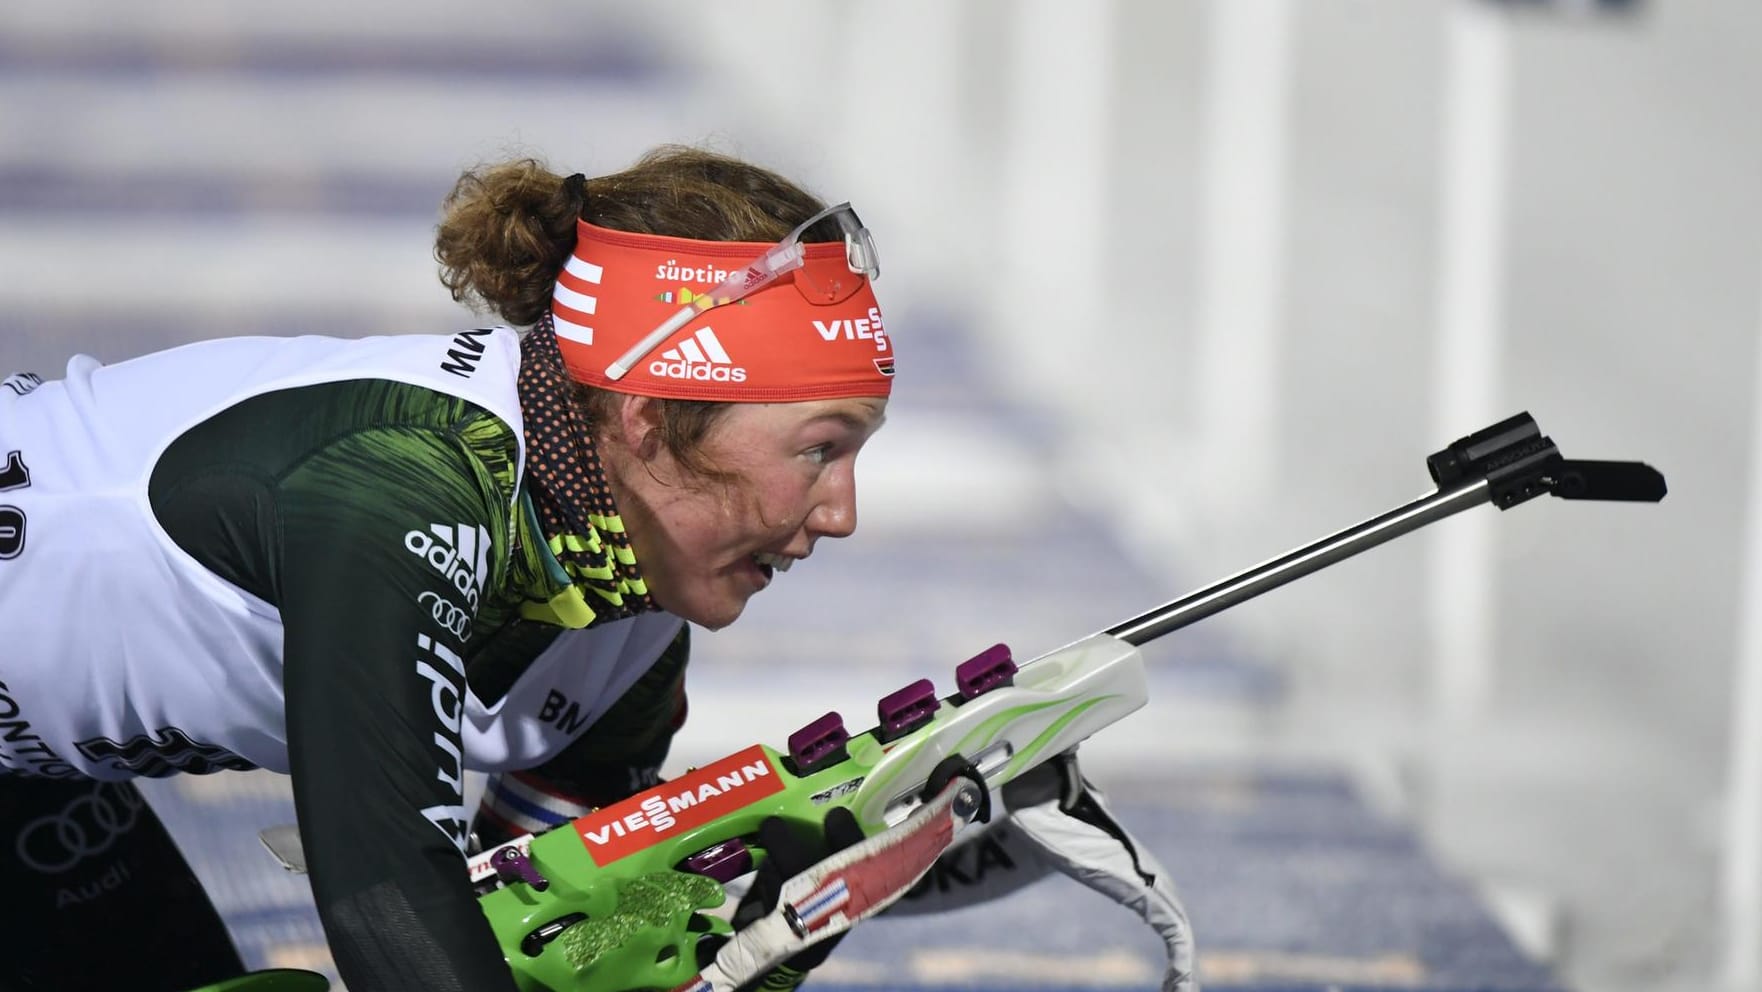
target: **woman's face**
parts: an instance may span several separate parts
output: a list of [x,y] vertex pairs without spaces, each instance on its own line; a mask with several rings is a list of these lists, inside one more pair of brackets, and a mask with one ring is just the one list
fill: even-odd
[[632,545],[651,595],[662,608],[704,628],[718,629],[736,620],[750,597],[771,583],[775,563],[806,559],[821,537],[846,537],[857,527],[854,465],[858,451],[883,422],[886,401],[876,397],[766,404],[735,403],[710,429],[701,452],[708,464],[736,478],[728,483],[694,476],[677,464],[665,450],[626,449],[630,456],[608,465]]

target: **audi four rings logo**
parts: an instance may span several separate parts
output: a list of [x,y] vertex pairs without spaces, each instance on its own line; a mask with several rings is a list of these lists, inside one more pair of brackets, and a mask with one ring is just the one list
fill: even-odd
[[136,825],[144,800],[133,790],[109,783],[99,783],[88,793],[69,802],[60,812],[39,817],[27,823],[17,837],[16,850],[23,864],[45,875],[59,873],[72,868],[84,860],[102,854]]
[[471,615],[464,609],[436,593],[431,591],[425,591],[418,598],[418,603],[430,607],[432,619],[443,628],[451,632],[462,641],[469,639],[471,626]]

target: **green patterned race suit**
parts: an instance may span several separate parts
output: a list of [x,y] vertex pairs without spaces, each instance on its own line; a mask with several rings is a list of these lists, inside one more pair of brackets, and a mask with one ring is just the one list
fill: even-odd
[[[340,970],[372,989],[511,990],[514,986],[468,886],[459,851],[468,818],[457,806],[458,733],[441,725],[434,713],[464,688],[416,675],[417,644],[464,657],[465,678],[480,701],[493,706],[531,660],[557,637],[561,628],[518,618],[522,600],[545,601],[556,593],[524,514],[513,512],[517,442],[512,428],[469,402],[427,389],[375,379],[324,384],[258,395],[203,422],[172,444],[151,476],[152,510],[175,542],[211,571],[279,608],[286,633],[284,682],[289,753],[297,808],[318,907]],[[630,792],[631,767],[658,767],[682,711],[684,639],[573,746],[540,770],[578,794],[608,801]],[[488,532],[490,573],[471,625],[439,631],[422,599],[460,589],[403,543],[405,534],[438,521]]]

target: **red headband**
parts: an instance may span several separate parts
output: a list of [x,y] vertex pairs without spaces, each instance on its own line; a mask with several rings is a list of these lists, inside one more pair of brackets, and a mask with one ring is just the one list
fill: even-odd
[[655,397],[732,402],[772,402],[866,396],[887,397],[892,386],[893,354],[869,280],[848,265],[843,243],[806,243],[804,264],[744,298],[699,312],[614,381],[606,370],[641,339],[774,246],[765,243],[704,241],[621,232],[578,221],[576,247],[557,280],[552,306],[553,323],[569,374],[583,383],[614,391]]

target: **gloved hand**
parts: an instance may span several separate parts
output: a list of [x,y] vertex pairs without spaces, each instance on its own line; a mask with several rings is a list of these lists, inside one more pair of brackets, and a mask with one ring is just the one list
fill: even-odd
[[[790,878],[830,856],[865,839],[857,820],[846,807],[833,807],[822,823],[823,839],[812,837],[780,817],[769,817],[760,824],[757,841],[767,857],[755,874],[752,883],[730,920],[737,930],[775,910],[783,884]],[[789,958],[766,975],[742,987],[741,992],[786,992],[802,985],[810,971],[823,963],[844,936],[841,932]],[[713,956],[719,942],[705,941],[699,945],[700,966]]]
[[887,912],[898,915],[943,912],[1000,898],[1054,872],[1065,875],[1132,910],[1155,930],[1165,945],[1168,961],[1162,984],[1163,992],[1198,992],[1193,936],[1186,911],[1166,869],[1112,814],[1100,789],[1080,772],[1075,752],[1066,752],[1029,771],[994,794],[994,807],[1001,810],[987,831],[950,850],[917,888]]

